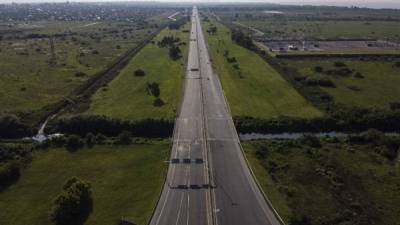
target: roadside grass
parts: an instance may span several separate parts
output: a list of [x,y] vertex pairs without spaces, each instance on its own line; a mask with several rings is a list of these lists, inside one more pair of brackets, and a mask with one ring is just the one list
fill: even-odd
[[[336,88],[332,88],[322,87],[325,91],[333,97],[336,102],[341,103],[347,106],[369,107],[388,108],[390,103],[399,101],[400,95],[400,90],[398,86],[400,83],[400,68],[395,65],[398,60],[376,60],[344,59],[340,58],[332,59],[316,59],[291,60],[284,60],[287,66],[296,68],[300,74],[306,77],[313,76],[321,76],[328,77],[335,84]],[[349,69],[354,70],[350,76],[329,75],[315,72],[315,67],[320,66],[326,71],[338,68],[334,66],[334,62],[343,62]],[[354,75],[358,72],[361,73],[364,78],[358,78]]]
[[[280,116],[289,116],[307,118],[318,117],[323,114],[309,103],[287,82],[268,64],[255,53],[235,44],[231,39],[229,29],[213,20],[211,23],[217,27],[217,33],[214,35],[207,34],[209,49],[212,62],[215,71],[220,77],[223,88],[231,109],[233,116],[248,116],[260,118],[270,118]],[[229,57],[236,57],[236,63],[229,63],[224,55],[227,50],[229,53]],[[203,28],[205,32],[210,25],[210,22],[203,22]],[[236,64],[239,68],[234,68]]]
[[[372,146],[368,144],[328,143],[324,142],[321,148],[313,148],[300,144],[296,141],[274,140],[264,141],[247,141],[243,143],[245,153],[249,159],[251,167],[265,192],[278,212],[286,222],[302,221],[309,225],[324,224],[395,224],[399,221],[400,210],[398,206],[400,202],[400,197],[397,193],[400,183],[399,164],[397,160],[389,161],[378,153],[386,146]],[[262,156],[256,152],[261,148],[267,149]]]
[[[61,100],[77,87],[82,84],[98,72],[104,69],[111,63],[129,49],[135,46],[147,37],[154,28],[139,29],[130,31],[123,31],[126,24],[120,23],[102,23],[86,26],[92,22],[38,22],[27,28],[18,28],[18,35],[25,36],[30,34],[45,35],[53,35],[68,32],[74,32],[74,34],[65,36],[57,36],[53,38],[54,48],[54,57],[51,49],[50,38],[25,38],[15,39],[6,35],[0,42],[0,102],[2,106],[0,112],[27,112],[37,110],[45,106]],[[119,33],[109,33],[113,30]],[[79,75],[78,71],[84,73]],[[50,62],[55,59],[53,64]]]
[[72,154],[64,149],[53,149],[34,152],[32,163],[22,171],[22,175],[17,183],[0,193],[0,224],[27,225],[43,225],[52,224],[49,218],[49,212],[52,206],[53,199],[61,192],[63,184],[72,176],[77,176],[90,183],[93,197],[93,210],[84,225],[103,225],[116,224],[119,219],[126,218],[138,224],[147,224],[158,199],[166,173],[167,165],[164,161],[168,158],[170,144],[163,141],[155,141],[149,144],[134,144],[127,146],[96,146],[91,149],[85,148]]
[[[187,24],[178,30],[170,30],[167,28],[154,38],[154,42],[149,44],[141,50],[121,72],[118,76],[105,87],[97,91],[92,98],[89,108],[84,114],[104,115],[114,118],[136,120],[146,118],[166,118],[170,119],[174,118],[179,107],[182,91],[183,80],[185,73],[185,67],[187,55],[188,32],[182,32],[190,29],[189,24]],[[175,61],[170,58],[168,48],[161,48],[156,43],[166,36],[172,36],[180,38],[181,42],[186,44],[180,46],[183,57]],[[156,98],[149,93],[147,89],[147,83],[158,82],[161,91],[160,98],[164,104],[160,106],[155,106],[154,102]],[[134,71],[141,68],[147,75],[140,77],[134,76]]]

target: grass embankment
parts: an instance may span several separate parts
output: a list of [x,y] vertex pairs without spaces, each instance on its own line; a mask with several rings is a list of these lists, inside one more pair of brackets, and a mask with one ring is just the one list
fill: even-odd
[[[9,36],[0,41],[0,101],[1,107],[0,112],[22,112],[38,110],[45,106],[60,101],[75,89],[115,60],[125,52],[145,39],[156,28],[141,29],[129,31],[125,29],[128,24],[120,23],[94,23],[82,21],[84,22],[50,22],[34,24],[26,29],[20,28],[16,30],[16,35],[22,38],[13,38]],[[50,37],[61,33],[73,33],[69,35],[53,37],[53,51],[51,45]],[[31,34],[44,35],[42,38],[30,37]]]
[[387,147],[381,145],[367,144],[352,144],[343,142],[333,143],[323,142],[321,147],[312,148],[297,141],[280,140],[270,140],[268,141],[249,141],[243,143],[244,149],[257,178],[268,197],[278,212],[288,224],[305,224],[309,225],[324,224],[397,224],[399,220],[400,210],[400,196],[397,189],[400,185],[399,159],[389,160],[380,153]]
[[[88,114],[103,115],[115,118],[136,120],[146,118],[174,118],[180,102],[183,78],[185,74],[185,64],[187,56],[187,47],[189,35],[188,31],[190,28],[188,23],[178,30],[170,30],[167,28],[157,35],[153,43],[149,44],[138,53],[113,81],[109,83],[107,87],[98,90],[93,97],[89,109],[84,113]],[[180,38],[180,42],[185,44],[180,46],[183,57],[175,61],[170,58],[168,48],[158,46],[156,43],[166,36],[173,36],[176,38]],[[160,99],[165,103],[161,106],[154,106],[155,97],[150,94],[147,89],[147,83],[158,82],[160,89]],[[147,75],[140,77],[134,75],[134,71],[141,68]]]
[[93,197],[93,210],[86,221],[85,225],[117,224],[117,221],[123,217],[133,221],[138,224],[147,224],[157,201],[164,179],[167,166],[164,162],[167,158],[170,147],[169,143],[163,142],[156,142],[149,144],[136,144],[125,146],[96,146],[91,149],[85,148],[72,154],[64,149],[54,149],[38,151],[33,154],[33,160],[23,172],[18,182],[0,193],[0,224],[27,225],[43,225],[52,224],[49,215],[53,199],[61,192],[63,184],[72,176],[77,176],[90,183]]
[[[328,78],[334,83],[336,87],[320,87],[334,98],[335,102],[343,104],[347,106],[370,107],[388,108],[390,103],[399,101],[400,93],[398,86],[400,83],[400,66],[396,65],[397,60],[378,60],[342,59],[315,59],[293,60],[285,60],[287,66],[296,68],[301,75],[305,77]],[[333,70],[340,70],[348,68],[352,71],[346,75],[340,75],[334,74],[328,75],[326,71]],[[335,66],[335,62],[343,62],[346,66],[339,67]],[[317,73],[315,69],[317,66],[322,67],[323,71]],[[357,77],[356,73],[360,73],[361,77]]]
[[[308,118],[317,117],[323,114],[309,103],[299,94],[268,64],[255,53],[235,44],[231,39],[229,29],[213,20],[212,24],[216,26],[217,30],[216,34],[207,34],[209,49],[215,71],[219,74],[224,91],[231,108],[233,116],[248,116],[260,118],[270,118],[284,115],[288,116]],[[210,26],[210,22],[203,22],[205,32]],[[236,62],[228,62],[227,57],[234,57]]]

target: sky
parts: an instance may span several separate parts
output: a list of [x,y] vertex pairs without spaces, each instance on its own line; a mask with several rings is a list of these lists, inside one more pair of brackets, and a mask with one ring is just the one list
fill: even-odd
[[[320,5],[343,6],[353,6],[375,8],[396,8],[400,9],[400,0],[296,0],[298,1],[292,0],[264,0],[266,1],[260,0],[197,0],[199,2],[258,2],[275,3],[282,4],[305,5]],[[0,0],[0,3],[9,3],[13,2],[17,3],[32,2],[66,2],[66,0]],[[117,1],[124,1],[122,0],[70,0],[70,2],[95,2],[104,1],[108,2]],[[139,0],[142,1],[149,1],[172,2],[188,2],[188,1],[192,2],[196,0]]]

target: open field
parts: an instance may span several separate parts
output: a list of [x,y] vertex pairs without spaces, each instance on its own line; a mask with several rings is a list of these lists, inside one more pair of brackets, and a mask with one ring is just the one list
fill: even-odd
[[255,29],[261,32],[252,32],[258,36],[263,36],[268,39],[292,39],[315,38],[325,39],[350,38],[366,38],[387,39],[399,40],[400,36],[400,31],[398,28],[400,24],[399,10],[379,10],[355,8],[331,7],[323,7],[279,6],[267,9],[265,6],[251,9],[245,8],[221,9],[215,8],[211,10],[220,18],[226,22],[233,22],[239,25],[252,27],[250,29]]
[[[85,113],[88,114],[105,115],[114,118],[136,120],[146,118],[166,118],[170,119],[175,118],[176,112],[179,106],[182,93],[182,84],[186,69],[185,66],[187,55],[188,33],[189,23],[177,30],[165,28],[154,40],[139,52],[114,80],[105,87],[98,90],[91,100],[90,107]],[[171,59],[169,55],[169,49],[165,47],[160,47],[157,43],[167,36],[172,36],[180,39],[179,43],[182,57],[176,60]],[[158,82],[160,91],[160,98],[164,104],[159,105],[155,105],[155,97],[148,92],[148,83]],[[135,76],[133,72],[141,68],[145,72],[145,76]]]
[[49,218],[49,212],[52,206],[53,199],[61,192],[63,184],[72,176],[80,177],[91,184],[93,203],[93,210],[86,221],[85,225],[117,224],[118,220],[124,217],[138,224],[147,224],[157,201],[165,177],[167,165],[164,161],[168,158],[170,146],[167,142],[155,142],[148,144],[136,144],[125,146],[110,146],[104,145],[81,149],[72,154],[64,149],[39,150],[33,153],[33,160],[23,172],[17,183],[0,192],[0,224],[27,225],[43,225],[52,224]]
[[[224,26],[213,21],[213,23],[217,28],[216,34],[207,34],[210,54],[215,71],[220,77],[223,88],[231,109],[233,116],[248,116],[262,118],[269,118],[283,115],[297,117],[303,117],[307,118],[320,116],[323,114],[310,104],[300,95],[269,65],[255,53],[237,45],[231,40],[230,31]],[[211,25],[210,22],[204,22],[204,30],[208,29]],[[227,59],[234,57],[236,62],[229,63]]]
[[1,73],[0,92],[0,101],[3,112],[30,111],[37,110],[45,106],[61,100],[77,87],[105,68],[125,52],[133,47],[150,35],[156,29],[153,25],[146,27],[124,22],[93,22],[89,21],[75,22],[57,22],[35,22],[17,26],[13,29],[3,30],[2,38],[0,42],[0,69]]
[[353,144],[342,141],[333,143],[323,142],[321,147],[309,147],[300,140],[270,140],[268,141],[250,141],[243,143],[244,148],[252,168],[262,187],[278,212],[288,224],[306,224],[310,225],[323,224],[351,224],[356,225],[379,224],[398,224],[400,213],[399,209],[400,197],[397,193],[400,185],[399,163],[397,159],[389,160],[380,154],[387,147],[377,144]]
[[[398,87],[400,83],[400,67],[396,63],[400,61],[399,59],[394,59],[378,60],[365,58],[365,60],[355,59],[346,59],[336,58],[326,59],[310,58],[308,59],[284,60],[286,66],[296,68],[303,78],[308,79],[327,79],[334,83],[334,87],[320,87],[325,91],[332,96],[335,102],[350,106],[369,107],[388,108],[390,103],[397,102],[400,96],[400,91]],[[335,66],[335,62],[342,62],[345,66],[339,67]],[[315,67],[321,67],[323,71],[317,72]],[[346,73],[340,74],[336,74],[340,70]],[[362,75],[357,77],[357,74]]]

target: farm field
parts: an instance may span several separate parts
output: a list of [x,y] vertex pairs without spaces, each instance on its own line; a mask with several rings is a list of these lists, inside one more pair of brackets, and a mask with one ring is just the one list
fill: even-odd
[[[321,112],[315,108],[309,103],[299,94],[269,65],[255,53],[237,45],[231,40],[230,31],[224,26],[213,21],[212,24],[216,26],[217,30],[216,34],[207,34],[209,49],[215,71],[220,77],[223,88],[231,109],[233,116],[248,116],[260,118],[270,118],[280,116],[288,116],[308,118],[322,116]],[[211,23],[205,21],[203,30],[207,30],[211,25]],[[234,57],[236,62],[228,62],[226,57]]]
[[[395,59],[376,60],[366,58],[365,60],[355,59],[343,59],[339,58],[323,59],[310,58],[308,59],[285,60],[285,66],[296,68],[299,73],[306,79],[328,79],[333,82],[335,87],[320,87],[325,91],[332,96],[335,102],[343,104],[347,106],[354,106],[370,108],[374,107],[381,108],[389,108],[390,103],[398,102],[400,95],[400,91],[398,87],[400,83],[400,59]],[[338,62],[345,64],[342,67],[334,66]],[[317,72],[315,67],[321,67],[323,71]],[[343,74],[337,73],[339,70],[343,70]]]
[[288,39],[293,38],[299,39],[306,38],[333,39],[344,38],[353,39],[360,38],[393,39],[398,40],[400,37],[400,22],[390,21],[287,21],[283,20],[269,21],[248,20],[246,21],[239,21],[240,23],[257,29],[265,33],[266,38],[275,38],[280,39],[284,38]]
[[49,214],[54,199],[61,191],[64,184],[69,178],[76,176],[90,183],[92,192],[93,209],[84,225],[116,224],[123,217],[139,224],[147,224],[158,199],[166,173],[167,165],[164,161],[169,157],[170,143],[163,141],[155,141],[145,144],[135,144],[124,146],[101,145],[90,148],[85,148],[71,153],[64,149],[36,150],[33,155],[33,161],[24,169],[17,183],[0,192],[0,224],[27,225],[44,225],[53,224],[50,220]]
[[[163,118],[174,119],[179,106],[182,92],[183,79],[185,75],[185,67],[187,55],[187,46],[189,35],[188,31],[190,28],[188,23],[178,30],[166,28],[157,35],[154,40],[140,51],[120,73],[116,78],[105,87],[98,90],[92,98],[89,108],[84,114],[104,115],[114,118],[134,120],[139,120],[145,118]],[[180,39],[179,42],[182,57],[176,60],[171,59],[169,55],[169,48],[165,47],[160,47],[158,44],[163,38],[172,36]],[[159,85],[161,104],[155,104],[156,97],[149,93],[148,84],[155,83]],[[140,69],[145,72],[145,76],[135,76],[133,72]]]
[[0,71],[0,103],[2,107],[0,111],[10,113],[35,111],[61,100],[86,81],[105,68],[125,52],[138,44],[155,31],[156,27],[151,24],[147,25],[138,25],[134,23],[111,21],[102,21],[98,22],[88,21],[50,21],[46,22],[38,21],[27,24],[23,23],[9,25],[5,27],[1,26],[0,33]]
[[349,143],[343,140],[339,142],[322,141],[322,146],[311,147],[301,140],[284,140],[248,141],[243,143],[246,155],[255,174],[263,189],[282,218],[289,224],[307,224],[311,225],[326,224],[398,224],[400,212],[397,206],[400,202],[398,191],[400,183],[397,159],[389,160],[378,152],[386,151],[384,145],[369,143],[361,144]]

